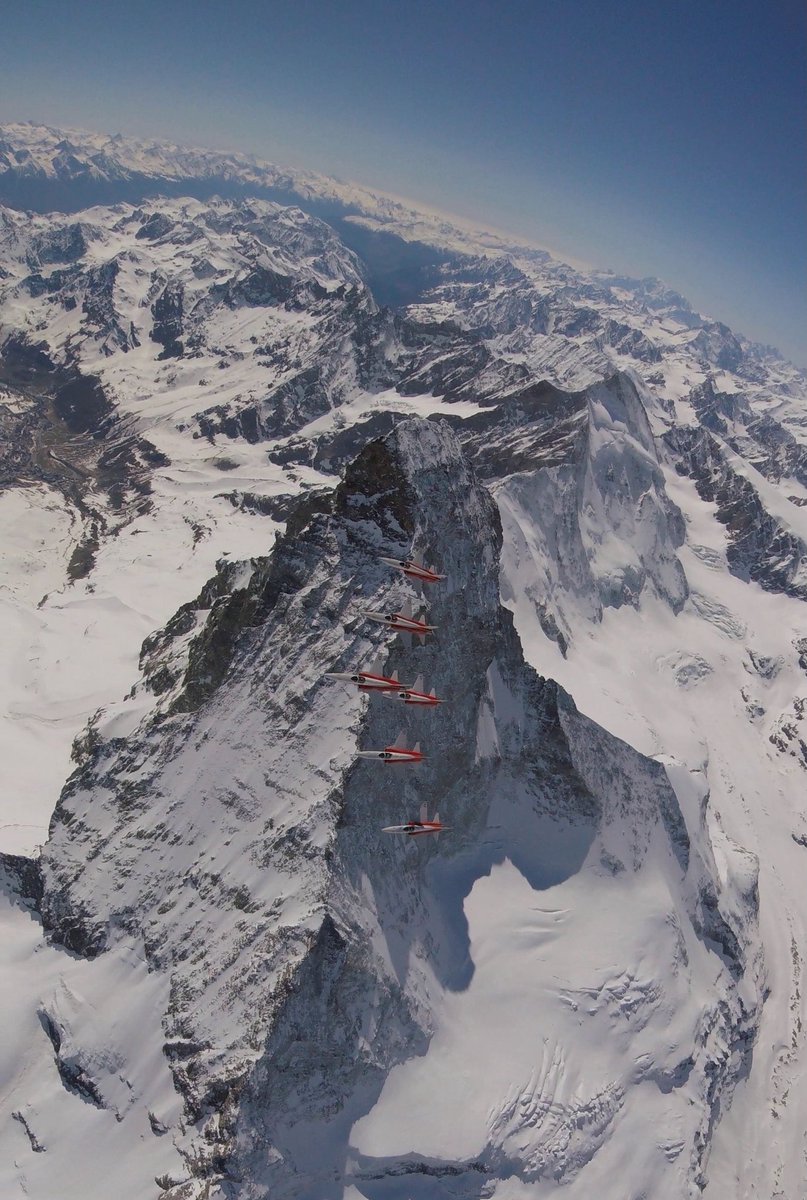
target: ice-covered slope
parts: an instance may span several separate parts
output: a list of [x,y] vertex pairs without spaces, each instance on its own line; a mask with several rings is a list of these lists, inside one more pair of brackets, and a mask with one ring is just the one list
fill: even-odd
[[89,1197],[112,1193],[124,1200],[141,1200],[158,1190],[155,1181],[183,1171],[181,1119],[182,1109],[163,1050],[164,1039],[159,1018],[167,1002],[167,981],[149,970],[138,938],[119,937],[108,955],[91,963],[46,945],[37,915],[7,885],[4,871],[0,901],[3,1021],[0,1036],[0,1072],[3,1084],[0,1106],[0,1191],[4,1197]]
[[565,650],[582,623],[601,620],[604,608],[636,603],[647,588],[678,612],[687,597],[687,582],[676,552],[684,536],[683,517],[667,495],[648,419],[634,384],[628,377],[617,376],[587,390],[580,436],[573,452],[557,463],[511,473],[496,490],[508,547],[508,570],[503,579],[503,597],[510,602],[530,603],[539,614],[543,629]]

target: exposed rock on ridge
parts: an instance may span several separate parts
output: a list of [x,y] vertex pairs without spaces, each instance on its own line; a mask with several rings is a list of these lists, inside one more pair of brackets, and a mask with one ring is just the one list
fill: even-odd
[[755,581],[767,590],[783,592],[801,599],[807,599],[807,544],[779,518],[767,511],[757,489],[751,481],[733,468],[718,439],[705,429],[677,428],[665,434],[665,442],[675,453],[679,472],[692,477],[702,499],[715,503],[717,507],[716,517],[727,527],[729,542],[727,553],[730,566],[738,575]]

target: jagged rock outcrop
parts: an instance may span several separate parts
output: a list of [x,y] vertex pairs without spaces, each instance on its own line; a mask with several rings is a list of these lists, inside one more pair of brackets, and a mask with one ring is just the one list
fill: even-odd
[[743,577],[754,580],[767,590],[777,591],[807,600],[807,544],[777,516],[767,511],[752,481],[734,469],[717,439],[704,428],[678,428],[667,432],[664,440],[676,457],[676,470],[693,478],[701,498],[717,504],[716,517],[726,526],[729,540],[727,555],[732,570]]
[[185,290],[181,281],[169,281],[152,306],[152,313],[154,320],[151,339],[164,347],[159,359],[178,357],[183,353],[182,343]]

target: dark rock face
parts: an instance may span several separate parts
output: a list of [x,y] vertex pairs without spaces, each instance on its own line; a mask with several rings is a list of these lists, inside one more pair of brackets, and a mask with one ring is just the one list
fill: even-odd
[[708,375],[705,381],[693,390],[689,397],[697,415],[700,425],[722,440],[743,458],[749,462],[767,478],[777,483],[789,477],[807,487],[807,448],[779,421],[769,413],[755,414],[744,393],[723,393],[715,388],[713,376]]
[[701,498],[717,504],[717,518],[726,526],[729,538],[728,559],[732,571],[742,578],[751,579],[770,591],[777,591],[807,600],[807,546],[777,518],[766,511],[753,484],[732,469],[715,438],[704,428],[677,428],[665,434],[664,440],[677,458],[676,469],[694,480]]
[[97,1086],[84,1069],[75,1061],[65,1056],[62,1049],[62,1031],[56,1019],[43,1008],[39,1015],[42,1026],[54,1049],[56,1066],[64,1087],[80,1096],[84,1101],[102,1109],[106,1107],[102,1096]]
[[32,298],[36,298],[44,294],[51,294],[66,293],[61,296],[62,306],[67,310],[71,310],[76,307],[76,300],[74,295],[68,293],[72,290],[72,286],[78,278],[79,272],[75,267],[63,270],[54,270],[46,277],[37,272],[27,277],[24,284]]
[[29,261],[33,267],[58,263],[74,263],[87,253],[89,228],[81,223],[74,223],[35,238],[32,243]]
[[116,259],[112,259],[98,267],[87,270],[84,276],[83,298],[82,309],[88,325],[98,331],[107,347],[114,346],[125,350],[131,347],[130,331],[122,326],[120,317],[115,306],[115,284],[120,268]]
[[738,449],[745,452],[753,465],[768,478],[776,482],[791,477],[807,487],[807,448],[795,439],[794,435],[768,414],[748,421],[747,432],[756,445],[740,445],[732,439],[732,444]]
[[588,409],[585,393],[567,393],[546,382],[531,385],[504,398],[495,408],[463,420],[455,419],[452,423],[460,436],[475,467],[483,478],[496,479],[508,474],[539,467],[552,467],[579,460],[586,437]]
[[137,240],[159,241],[169,236],[175,228],[175,223],[164,213],[153,213],[146,218],[135,236]]
[[56,413],[73,433],[91,433],[97,438],[103,437],[105,422],[111,413],[112,409],[97,378],[78,375],[62,385],[55,393],[54,404]]
[[8,885],[12,891],[22,899],[31,903],[34,907],[38,907],[43,895],[43,883],[38,860],[19,855],[0,852],[0,880]]
[[154,323],[151,335],[152,340],[163,346],[163,350],[159,357],[163,359],[181,357],[184,348],[181,339],[183,332],[184,288],[180,281],[171,281],[165,287],[152,306]]
[[0,430],[6,431],[7,441],[0,454],[0,483],[15,485],[21,477],[39,480],[59,490],[81,517],[82,531],[67,563],[67,578],[72,582],[90,576],[103,537],[108,534],[110,513],[144,512],[148,507],[151,489],[150,476],[154,468],[168,465],[168,459],[144,439],[135,438],[121,429],[115,412],[97,378],[51,367],[46,371],[30,375],[37,392],[26,391],[27,408],[22,416],[6,415],[0,406]]
[[70,578],[83,578],[92,565],[93,557],[107,528],[109,514],[105,505],[98,505],[93,493],[98,488],[115,512],[148,504],[151,471],[168,465],[168,459],[144,438],[133,437],[118,421],[117,414],[98,377],[82,373],[73,366],[58,366],[42,348],[12,337],[0,349],[0,382],[25,398],[23,412],[13,413],[0,404],[0,430],[4,435],[0,450],[0,483],[6,486],[17,484],[20,478],[40,480],[58,489],[77,508],[85,527],[70,567]]
[[724,435],[729,431],[729,423],[751,420],[750,408],[742,395],[722,393],[715,388],[713,376],[708,375],[705,381],[690,392],[690,400],[702,426],[716,433]]
[[236,570],[232,563],[220,562],[216,576],[205,585],[196,600],[182,607],[165,629],[147,638],[141,650],[141,668],[145,672],[147,686],[158,695],[177,683],[179,676],[172,673],[164,654],[175,638],[192,630],[197,612],[209,614],[203,628],[191,643],[181,689],[174,699],[171,712],[194,712],[210,697],[225,677],[234,653],[236,640],[247,628],[259,624],[264,617],[259,593],[254,589],[237,587],[234,583]]
[[693,344],[701,353],[704,362],[707,366],[714,366],[721,370],[734,371],[739,369],[744,359],[744,351],[739,342],[728,327],[719,322],[708,322],[695,338]]
[[[247,306],[263,306],[277,304],[284,304],[291,299],[295,291],[294,279],[288,276],[258,265],[228,289],[229,302],[235,306],[243,304]],[[319,289],[319,300],[326,294],[323,289]]]
[[339,472],[357,456],[365,445],[387,435],[404,417],[391,411],[381,411],[371,414],[368,418],[316,439],[302,437],[287,439],[281,447],[268,451],[268,460],[279,465],[305,464],[327,472]]

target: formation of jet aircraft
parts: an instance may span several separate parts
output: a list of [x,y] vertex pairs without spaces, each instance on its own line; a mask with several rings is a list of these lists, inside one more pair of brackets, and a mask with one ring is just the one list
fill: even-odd
[[[426,691],[422,675],[418,676],[411,687],[400,683],[397,670],[385,676],[380,662],[375,662],[352,673],[328,672],[325,677],[355,685],[359,691],[378,694],[412,705],[434,707],[446,702],[437,696],[434,689]],[[407,601],[400,611],[385,612],[366,610],[364,615],[369,619],[395,632],[408,634],[424,643],[427,635],[434,632],[437,627],[427,623],[425,611],[414,617],[411,602]],[[415,764],[422,762],[425,757],[417,741],[413,747],[407,746],[403,730],[393,743],[380,749],[357,751],[357,757],[381,762],[387,765],[402,763]],[[436,572],[433,566],[428,568],[413,560],[383,557],[379,560],[422,584],[440,582],[447,577]],[[420,819],[404,825],[385,827],[382,832],[400,832],[410,836],[432,833],[436,835],[444,829],[438,813],[429,821],[425,802],[420,808]]]

